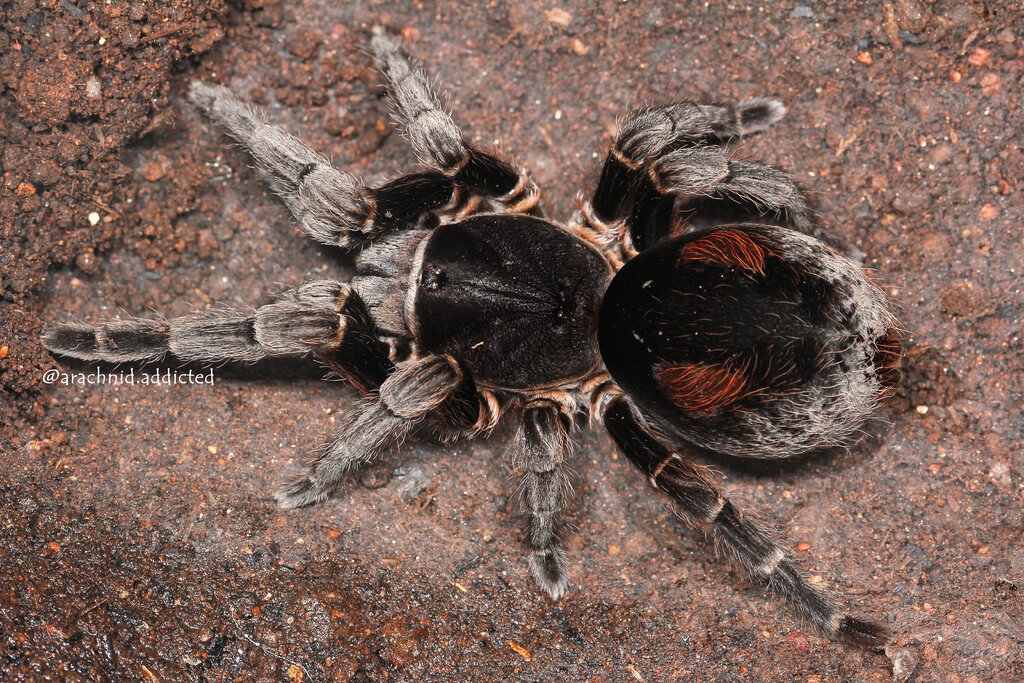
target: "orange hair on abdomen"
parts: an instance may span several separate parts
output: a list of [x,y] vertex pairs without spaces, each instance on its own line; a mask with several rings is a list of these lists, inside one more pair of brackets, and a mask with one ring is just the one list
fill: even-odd
[[687,411],[712,411],[726,408],[745,396],[749,394],[747,377],[743,373],[720,366],[695,363],[682,363],[659,366],[656,371],[656,378],[672,402],[681,409]]
[[764,245],[756,234],[729,228],[716,230],[687,243],[683,246],[680,256],[680,261],[702,261],[728,266],[734,266],[759,275],[765,275],[765,262],[768,257],[775,255],[773,251]]

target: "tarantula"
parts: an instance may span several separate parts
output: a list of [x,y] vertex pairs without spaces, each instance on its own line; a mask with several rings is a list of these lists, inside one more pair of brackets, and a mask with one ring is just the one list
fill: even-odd
[[[433,92],[424,73],[393,38],[376,29],[371,44],[408,138],[426,169],[371,188],[334,166],[222,86],[195,80],[188,98],[248,151],[306,234],[322,244],[361,249],[353,281],[308,281],[249,314],[221,309],[166,321],[114,320],[97,325],[58,324],[47,331],[44,342],[55,353],[91,361],[154,361],[170,354],[181,360],[213,363],[310,354],[366,396],[300,475],[284,483],[275,496],[282,507],[294,508],[325,501],[351,471],[372,461],[422,423],[449,438],[487,433],[506,414],[518,421],[512,459],[520,474],[529,568],[544,592],[558,600],[568,587],[562,516],[569,488],[565,461],[578,417],[601,420],[620,450],[692,525],[712,533],[744,567],[787,597],[820,631],[872,649],[886,644],[886,628],[850,615],[833,599],[810,584],[770,527],[736,509],[710,469],[693,463],[677,450],[680,442],[739,457],[777,459],[845,442],[896,382],[902,347],[890,306],[857,265],[818,239],[802,195],[785,174],[769,166],[729,158],[723,144],[764,130],[781,119],[786,110],[777,99],[755,98],[730,106],[686,103],[635,110],[622,123],[591,199],[577,198],[578,209],[566,225],[543,217],[538,190],[524,169],[466,139]],[[715,216],[723,208],[757,221],[685,231],[685,213]]]

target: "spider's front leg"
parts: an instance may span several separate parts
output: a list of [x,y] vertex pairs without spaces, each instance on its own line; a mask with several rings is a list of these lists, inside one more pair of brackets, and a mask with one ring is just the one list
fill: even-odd
[[515,213],[538,213],[540,198],[538,189],[525,170],[494,153],[483,150],[467,140],[448,112],[444,110],[420,65],[406,54],[397,40],[376,26],[371,44],[379,69],[388,80],[396,115],[404,127],[415,152],[423,163],[440,170],[460,187],[466,188],[470,192],[469,206],[464,208],[464,213],[472,209],[473,202],[484,199]]
[[549,400],[543,399],[529,403],[524,409],[521,423],[513,448],[513,466],[522,472],[520,492],[526,517],[526,538],[531,550],[527,560],[531,572],[543,590],[554,599],[559,599],[568,587],[569,581],[566,569],[566,556],[561,543],[562,515],[567,495],[571,489],[564,461],[571,448],[571,414],[561,405]]
[[621,451],[646,476],[653,487],[666,495],[681,514],[696,527],[710,532],[733,557],[752,574],[789,599],[800,612],[825,634],[839,637],[866,649],[881,650],[891,637],[886,627],[849,615],[838,602],[812,585],[789,553],[785,551],[770,527],[738,509],[726,496],[714,479],[710,470],[690,462],[668,448],[650,429],[627,398],[621,395],[611,400],[604,417],[604,424]]
[[189,90],[189,99],[249,152],[274,192],[279,195],[291,211],[303,232],[316,241],[326,245],[345,247],[357,246],[388,231],[401,228],[417,221],[421,216],[450,204],[455,200],[455,183],[451,177],[437,171],[407,174],[377,187],[367,187],[358,178],[334,168],[326,158],[315,152],[280,126],[269,122],[259,110],[236,97],[226,87],[201,81],[193,81]]
[[300,356],[309,353],[332,353],[343,346],[350,322],[349,312],[358,312],[362,304],[353,290],[343,282],[312,281],[285,293],[276,301],[247,314],[229,309],[214,310],[167,320],[111,320],[95,326],[81,323],[63,323],[51,326],[44,335],[44,344],[53,352],[81,360],[117,363],[157,361],[169,354],[184,362],[218,363],[223,362],[254,362],[269,356]]

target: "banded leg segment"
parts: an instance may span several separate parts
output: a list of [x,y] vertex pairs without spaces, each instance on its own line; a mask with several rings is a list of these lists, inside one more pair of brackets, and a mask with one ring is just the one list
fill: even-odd
[[653,487],[666,495],[685,518],[699,528],[713,532],[714,536],[742,566],[785,597],[820,630],[829,636],[836,636],[867,649],[877,650],[884,647],[889,637],[888,630],[883,626],[851,616],[834,599],[814,588],[792,558],[782,547],[770,527],[737,509],[727,498],[708,469],[687,461],[657,439],[627,399],[620,395],[610,403],[604,418],[604,424],[622,452],[649,480]]
[[302,305],[313,305],[332,309],[344,327],[344,334],[331,345],[318,346],[311,351],[317,360],[346,380],[364,396],[378,390],[381,385],[394,370],[395,366],[391,359],[389,346],[380,340],[376,327],[366,305],[350,285],[330,280],[312,281],[284,293],[279,299],[286,301],[293,301]]
[[376,26],[371,43],[379,69],[387,78],[397,117],[404,127],[415,152],[423,163],[439,170],[473,195],[477,195],[516,213],[534,213],[539,207],[539,191],[527,172],[496,154],[482,150],[468,141],[449,113],[443,107],[421,66],[406,54],[397,40]]
[[643,109],[633,112],[623,124],[603,167],[601,178],[592,202],[595,221],[606,225],[624,222],[631,233],[633,247],[641,250],[664,238],[672,229],[671,208],[677,197],[720,200],[739,210],[761,216],[770,215],[801,231],[810,231],[807,207],[798,190],[784,173],[768,166],[730,160],[720,146],[734,139],[763,131],[782,118],[786,109],[775,99],[757,98],[728,107],[682,103],[663,108]]
[[678,150],[665,156],[650,168],[648,175],[651,188],[660,197],[684,197],[689,205],[699,213],[711,213],[723,210],[760,219],[766,219],[810,235],[814,231],[805,199],[788,175],[776,168],[762,164],[729,159],[721,148],[691,148]]
[[530,404],[525,408],[513,451],[513,466],[523,472],[520,491],[526,519],[526,536],[530,551],[528,562],[531,572],[543,590],[556,600],[564,594],[569,583],[566,567],[566,555],[561,543],[562,514],[568,493],[571,489],[564,461],[571,447],[570,435],[571,418],[554,402],[544,400]]
[[402,440],[419,421],[438,408],[459,388],[464,376],[458,364],[449,356],[429,356],[423,359],[400,364],[380,386],[379,395],[367,403],[344,423],[333,440],[316,453],[303,474],[285,483],[275,495],[283,508],[293,508],[323,502],[338,487],[348,473],[378,459],[387,447]]
[[442,208],[454,201],[455,184],[451,177],[436,171],[405,175],[375,188],[366,187],[358,178],[335,169],[326,158],[312,150],[282,127],[268,122],[260,111],[237,98],[226,87],[194,80],[189,89],[189,99],[229,135],[247,149],[272,189],[288,206],[303,232],[316,241],[327,245],[345,247],[356,246],[385,232],[416,222],[423,214]]
[[209,311],[170,320],[114,320],[95,326],[78,323],[66,323],[53,326],[44,334],[44,344],[53,352],[82,360],[110,362],[143,362],[159,360],[169,354],[184,362],[254,362],[269,356],[299,356],[311,353],[319,358],[342,363],[339,354],[347,354],[357,366],[352,374],[383,378],[389,368],[380,368],[362,357],[387,357],[386,347],[372,336],[372,327],[367,328],[369,319],[357,295],[344,283],[326,280],[310,282],[284,293],[277,301],[259,308],[250,314],[228,309]]

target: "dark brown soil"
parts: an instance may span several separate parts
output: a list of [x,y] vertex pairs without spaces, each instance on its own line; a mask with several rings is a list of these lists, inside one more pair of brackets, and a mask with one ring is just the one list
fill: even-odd
[[183,102],[186,83],[196,76],[227,83],[347,169],[374,183],[415,165],[413,154],[394,131],[365,47],[374,22],[391,26],[452,94],[451,105],[469,135],[513,153],[531,168],[552,214],[568,217],[576,190],[591,187],[617,117],[637,103],[778,95],[790,111],[775,131],[745,144],[737,154],[777,163],[799,179],[832,232],[863,249],[878,281],[900,302],[910,347],[902,389],[867,438],[850,451],[766,469],[719,463],[736,498],[783,526],[804,568],[847,595],[857,611],[889,622],[919,659],[915,680],[1024,680],[1024,373],[1021,334],[1024,197],[1024,13],[1010,0],[958,1],[704,3],[470,3],[218,2],[113,2],[10,0],[0,3],[0,401],[0,680],[254,680],[475,681],[888,680],[890,661],[820,638],[769,592],[717,559],[705,541],[666,512],[599,432],[585,432],[577,455],[571,593],[557,605],[540,596],[522,561],[503,427],[490,440],[450,447],[413,444],[353,481],[341,497],[315,509],[283,513],[269,496],[281,474],[352,408],[356,395],[304,365],[217,369],[214,386],[46,386],[43,371],[62,366],[39,345],[43,322],[159,312],[171,316],[217,304],[260,304],[284,284],[351,274],[351,258],[308,244],[235,149]]

